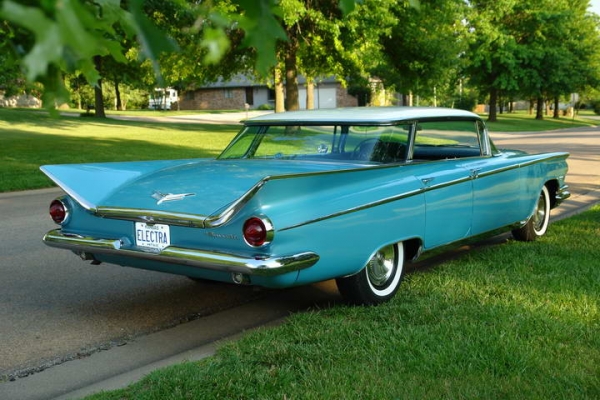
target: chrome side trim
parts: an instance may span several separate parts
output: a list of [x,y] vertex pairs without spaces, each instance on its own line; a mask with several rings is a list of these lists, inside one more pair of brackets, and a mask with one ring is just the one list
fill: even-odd
[[[562,159],[565,154],[561,154],[543,159],[499,168],[483,172],[478,171],[475,175],[471,170],[471,174],[461,178],[435,185],[427,186],[434,178],[426,178],[423,182],[425,186],[419,190],[408,192],[402,194],[348,209],[299,223],[280,229],[282,231],[292,229],[348,214],[385,204],[430,191],[451,186],[473,180],[495,175],[504,172],[515,169],[519,169],[523,167],[549,160]],[[557,192],[556,207],[564,200],[568,198],[571,194],[565,189],[569,187],[565,185]],[[465,169],[466,174],[470,172]],[[563,187],[565,192],[563,194]],[[521,226],[527,222],[525,221]]]
[[105,218],[129,220],[134,221],[150,223],[163,223],[173,225],[191,227],[205,227],[206,216],[194,214],[177,213],[155,210],[131,208],[111,207],[99,206],[95,211],[95,215]]
[[107,218],[129,220],[150,223],[163,223],[171,225],[206,228],[214,228],[222,226],[231,220],[256,194],[268,181],[306,176],[347,173],[377,168],[378,169],[396,168],[402,166],[402,164],[395,164],[391,165],[371,166],[366,167],[332,171],[322,171],[272,176],[267,176],[259,181],[238,199],[232,203],[224,210],[218,214],[212,215],[188,214],[155,210],[102,206],[95,208],[90,208],[84,207],[98,216]]
[[246,205],[251,199],[268,181],[272,179],[269,175],[261,180],[256,184],[237,200],[219,214],[214,216],[210,216],[205,219],[204,228],[215,228],[224,225]]
[[344,215],[385,204],[416,195],[422,193],[426,191],[425,189],[419,189],[399,195],[393,196],[374,202],[369,203],[359,206],[351,208],[345,210],[302,222],[297,224],[288,226],[281,229],[278,231],[284,231],[296,228],[325,220]]
[[235,272],[258,276],[275,276],[308,268],[314,265],[320,258],[315,252],[303,252],[296,254],[273,257],[265,257],[261,256],[251,257],[221,252],[200,250],[170,246],[157,253],[142,251],[128,245],[128,241],[120,239],[109,239],[89,237],[64,233],[59,228],[48,232],[43,239],[44,243],[49,246],[71,250],[81,256],[90,254],[104,254],[141,259],[225,272]]
[[[332,171],[322,171],[271,176],[267,176],[262,179],[219,214],[206,216],[206,215],[180,213],[141,209],[99,206],[95,208],[89,208],[75,197],[74,198],[87,209],[102,217],[152,223],[162,223],[181,226],[207,228],[215,228],[224,225],[232,219],[256,194],[268,181],[308,176],[348,173],[372,169],[402,168],[408,164],[385,164],[383,165],[376,165]],[[558,153],[546,158],[533,160],[478,173],[474,176],[469,174],[462,178],[435,185],[406,193],[320,217],[281,229],[283,231],[301,226],[306,225],[377,206],[428,191],[450,186],[474,179],[479,179],[501,173],[510,170],[524,167],[546,161],[564,158],[569,153]],[[557,199],[557,205],[563,200]]]

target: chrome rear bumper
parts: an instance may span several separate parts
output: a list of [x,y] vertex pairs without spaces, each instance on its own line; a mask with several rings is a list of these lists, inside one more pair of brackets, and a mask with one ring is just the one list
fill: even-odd
[[274,276],[311,267],[319,260],[319,256],[312,252],[306,252],[290,255],[270,258],[257,256],[253,258],[234,254],[185,248],[170,246],[159,252],[147,252],[129,246],[120,239],[104,239],[64,233],[59,229],[48,232],[43,238],[43,242],[48,246],[71,250],[85,259],[93,259],[93,254],[108,254],[126,258],[145,259],[160,262],[213,270],[259,276]]

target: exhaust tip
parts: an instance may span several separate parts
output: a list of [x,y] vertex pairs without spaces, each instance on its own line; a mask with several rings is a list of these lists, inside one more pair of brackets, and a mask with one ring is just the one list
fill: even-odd
[[78,253],[77,253],[82,260],[87,261],[91,261],[92,266],[93,265],[97,265],[101,264],[101,261],[97,260],[93,254],[85,252],[80,252]]
[[231,276],[233,283],[240,285],[246,285],[250,284],[250,277],[247,275],[242,273],[236,272],[235,272],[231,274]]

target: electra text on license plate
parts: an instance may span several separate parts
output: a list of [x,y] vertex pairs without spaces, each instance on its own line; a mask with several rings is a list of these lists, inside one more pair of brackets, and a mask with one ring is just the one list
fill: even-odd
[[135,222],[135,240],[137,246],[157,250],[161,250],[170,245],[170,228],[168,225],[156,224],[151,225],[140,222]]

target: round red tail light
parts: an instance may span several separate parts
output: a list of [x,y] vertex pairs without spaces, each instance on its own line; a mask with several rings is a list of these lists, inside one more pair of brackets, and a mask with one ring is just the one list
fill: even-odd
[[272,238],[273,234],[273,229],[269,221],[260,218],[254,217],[249,219],[244,223],[243,230],[243,235],[246,242],[250,245],[256,247],[262,246],[270,242]]
[[57,199],[52,201],[49,208],[49,213],[53,221],[58,224],[61,224],[67,219],[68,213],[67,207],[65,205],[61,200]]

